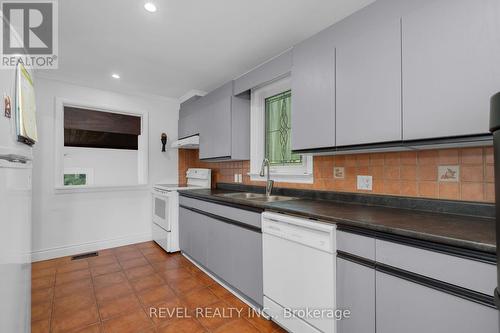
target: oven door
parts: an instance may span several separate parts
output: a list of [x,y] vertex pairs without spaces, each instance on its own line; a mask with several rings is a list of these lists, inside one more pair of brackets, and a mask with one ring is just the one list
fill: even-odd
[[162,193],[161,194],[155,191],[154,191],[152,195],[152,212],[153,222],[158,225],[166,231],[171,231],[170,210],[171,210],[170,205],[171,197],[170,192]]

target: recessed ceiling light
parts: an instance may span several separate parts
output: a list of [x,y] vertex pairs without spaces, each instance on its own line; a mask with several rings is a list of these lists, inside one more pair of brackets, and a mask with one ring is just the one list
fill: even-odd
[[145,3],[144,7],[147,11],[152,13],[157,11],[157,8],[155,4],[151,2],[146,2],[148,3]]
[[115,73],[111,75],[112,77],[112,78],[116,79],[120,79],[120,75]]

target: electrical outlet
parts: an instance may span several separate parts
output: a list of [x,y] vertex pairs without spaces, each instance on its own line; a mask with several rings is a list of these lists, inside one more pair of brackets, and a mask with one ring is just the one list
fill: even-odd
[[234,182],[237,183],[238,183],[238,174],[234,174]]
[[364,176],[358,175],[357,178],[357,188],[358,190],[362,190],[371,191],[372,189],[372,176]]
[[238,183],[242,183],[242,174],[238,174]]

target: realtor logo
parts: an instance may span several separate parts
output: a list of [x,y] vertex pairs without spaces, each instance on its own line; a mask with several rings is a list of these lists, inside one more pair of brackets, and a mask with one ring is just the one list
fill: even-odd
[[2,44],[1,48],[2,52],[1,67],[6,68],[15,67],[20,60],[25,66],[33,68],[53,69],[57,68],[57,3],[53,1],[35,1],[30,2],[14,1],[8,1],[2,2]]

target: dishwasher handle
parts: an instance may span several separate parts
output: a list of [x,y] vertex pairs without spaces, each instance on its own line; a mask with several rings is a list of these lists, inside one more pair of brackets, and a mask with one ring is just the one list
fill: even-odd
[[330,253],[336,252],[336,235],[335,237],[336,226],[331,224],[322,223],[277,213],[265,212],[262,215],[262,230],[263,234],[277,237],[304,245]]

